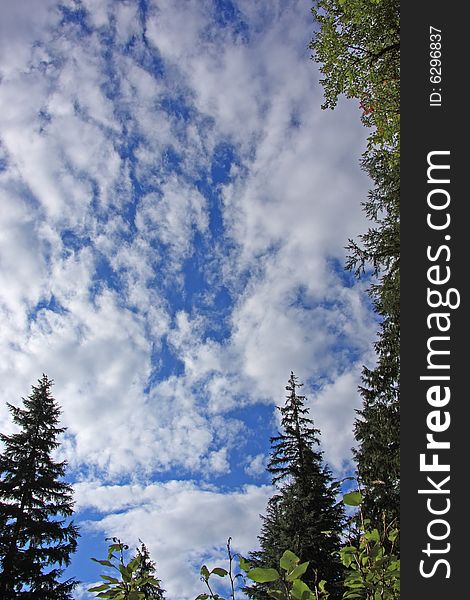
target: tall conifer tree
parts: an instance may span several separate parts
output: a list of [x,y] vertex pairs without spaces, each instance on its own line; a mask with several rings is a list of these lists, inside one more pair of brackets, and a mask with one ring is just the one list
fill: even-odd
[[18,432],[10,435],[0,434],[4,448],[0,457],[0,597],[7,599],[34,598],[44,600],[67,600],[72,598],[72,590],[77,584],[76,580],[59,581],[64,567],[68,565],[77,545],[78,530],[69,519],[73,512],[73,491],[71,486],[63,481],[66,466],[66,462],[56,462],[51,455],[59,445],[57,438],[66,429],[58,427],[59,417],[61,410],[51,394],[52,381],[43,375],[29,397],[23,400],[23,408],[7,404],[14,422],[19,428]]
[[[292,372],[286,389],[289,393],[284,407],[280,407],[282,418],[281,422],[283,431],[271,439],[271,455],[268,467],[278,491],[269,501],[259,537],[261,550],[250,554],[249,559],[254,566],[277,568],[283,552],[288,549],[294,552],[302,561],[311,561],[303,580],[313,588],[318,579],[327,579],[331,600],[341,598],[340,585],[342,568],[335,553],[339,548],[344,516],[342,506],[336,503],[331,471],[323,464],[322,453],[319,449],[319,431],[308,416],[309,409],[304,406],[305,396],[299,395],[297,391],[300,385]],[[256,584],[245,589],[250,597],[261,600],[269,598],[264,584]]]

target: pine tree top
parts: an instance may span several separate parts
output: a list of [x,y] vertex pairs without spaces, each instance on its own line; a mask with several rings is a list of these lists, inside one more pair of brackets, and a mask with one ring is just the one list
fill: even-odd
[[18,426],[18,432],[9,435],[0,434],[4,449],[0,455],[0,597],[9,597],[15,592],[15,597],[36,597],[45,600],[69,600],[76,582],[72,579],[66,582],[59,581],[64,566],[69,564],[71,555],[77,547],[78,529],[68,519],[73,513],[73,487],[63,480],[67,463],[55,461],[51,454],[59,445],[58,436],[66,430],[59,426],[60,407],[50,393],[53,381],[44,374],[20,408],[8,403],[13,422]]
[[296,391],[303,386],[292,371],[286,389],[289,393],[286,397],[285,405],[278,408],[282,415],[281,424],[283,431],[276,436],[271,437],[272,452],[268,466],[268,470],[273,476],[273,484],[283,480],[303,478],[306,474],[320,469],[322,452],[315,448],[319,443],[319,437],[320,431],[314,427],[314,421],[308,417],[309,409],[304,404],[307,398]]

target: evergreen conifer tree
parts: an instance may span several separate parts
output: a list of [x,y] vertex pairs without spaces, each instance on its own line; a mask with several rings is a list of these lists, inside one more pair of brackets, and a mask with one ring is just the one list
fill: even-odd
[[59,417],[61,410],[51,394],[52,381],[43,375],[29,397],[23,400],[23,408],[7,404],[14,422],[19,428],[18,432],[10,435],[0,434],[4,448],[0,457],[0,598],[5,599],[27,598],[46,600],[67,600],[72,598],[72,590],[79,583],[72,579],[60,581],[64,566],[68,565],[77,545],[78,530],[69,519],[73,512],[73,491],[71,486],[62,480],[66,466],[66,462],[56,462],[51,455],[59,445],[57,438],[66,429],[58,427]]
[[[303,580],[313,589],[318,580],[326,579],[331,600],[339,599],[342,595],[340,589],[342,570],[338,557],[334,553],[339,550],[344,514],[342,506],[336,502],[332,474],[323,463],[322,453],[319,449],[319,431],[308,416],[309,409],[304,406],[305,397],[296,393],[300,385],[292,372],[286,389],[289,393],[284,407],[280,408],[283,432],[270,439],[272,450],[268,468],[279,491],[269,501],[259,537],[260,550],[249,555],[249,561],[254,566],[277,568],[283,552],[288,549],[295,553],[302,562],[311,561]],[[251,598],[262,600],[269,598],[266,585],[256,584],[245,590]]]
[[399,394],[400,370],[400,313],[399,244],[399,211],[400,183],[398,170],[389,168],[388,152],[382,151],[364,161],[363,165],[374,181],[376,187],[370,193],[365,208],[368,217],[378,225],[361,237],[362,247],[351,241],[349,247],[351,253],[347,266],[359,275],[367,263],[373,266],[377,280],[368,290],[381,321],[378,339],[375,345],[377,364],[372,368],[363,367],[360,391],[364,403],[355,424],[355,435],[358,445],[355,455],[364,499],[363,510],[375,527],[380,527],[384,519],[398,527],[400,488],[400,436],[399,427],[400,417]]
[[384,517],[387,523],[399,523],[399,472],[400,450],[399,427],[400,325],[399,313],[400,291],[399,263],[400,255],[400,1],[393,0],[365,3],[340,0],[313,0],[312,13],[317,26],[310,47],[324,77],[321,82],[324,88],[324,108],[334,108],[341,94],[358,99],[363,112],[360,120],[371,129],[361,163],[374,185],[362,207],[371,224],[367,232],[360,236],[359,243],[350,240],[347,267],[360,276],[372,266],[374,281],[368,290],[376,312],[381,318],[376,346],[377,364],[371,368],[364,366],[360,391],[364,404],[355,423],[355,435],[358,445],[355,455],[364,499],[363,510],[374,526],[380,528]]
[[[137,554],[140,558],[139,566],[136,572],[136,577],[148,582],[142,585],[140,590],[144,595],[145,600],[164,600],[165,598],[164,594],[165,590],[161,588],[161,580],[157,579],[155,573],[155,563],[151,558],[148,550],[145,544],[141,541],[141,546],[137,550]],[[146,580],[151,577],[151,582]]]

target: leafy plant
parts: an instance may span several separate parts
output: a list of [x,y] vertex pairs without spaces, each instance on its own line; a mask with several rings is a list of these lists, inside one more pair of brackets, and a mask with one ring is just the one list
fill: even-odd
[[102,575],[103,583],[88,590],[97,594],[96,598],[106,598],[110,600],[146,600],[151,598],[162,599],[164,590],[161,589],[160,582],[153,574],[154,567],[153,562],[149,560],[148,553],[144,544],[137,550],[137,554],[126,564],[124,558],[124,553],[129,547],[117,538],[109,538],[114,542],[108,546],[108,558],[103,561],[92,557],[93,561],[117,571],[117,577]]
[[327,599],[329,595],[325,587],[326,583],[324,580],[319,581],[312,592],[310,588],[301,578],[307,570],[309,565],[309,561],[301,563],[299,558],[291,550],[286,550],[283,554],[279,562],[279,570],[272,568],[266,568],[256,567],[252,569],[246,561],[240,560],[240,567],[245,570],[248,578],[257,583],[272,583],[267,592],[269,596],[277,600],[318,600],[321,598]]
[[314,591],[301,579],[307,570],[309,562],[300,563],[300,559],[288,549],[284,552],[279,562],[279,569],[270,568],[254,567],[241,555],[237,555],[240,568],[244,573],[233,574],[233,557],[230,546],[231,537],[226,544],[229,560],[229,570],[217,567],[210,571],[205,564],[200,569],[201,579],[207,586],[208,593],[199,594],[195,600],[225,600],[222,596],[213,591],[210,581],[212,574],[221,577],[229,577],[231,586],[230,599],[235,600],[235,583],[237,578],[245,579],[245,577],[256,583],[263,584],[270,584],[267,592],[269,596],[277,600],[314,600],[327,599],[329,595],[325,587],[326,582],[322,580],[315,587]]
[[399,600],[400,594],[400,561],[393,551],[399,535],[398,528],[386,525],[385,520],[380,532],[378,528],[371,528],[369,519],[365,519],[362,510],[362,495],[360,491],[354,491],[344,495],[343,502],[348,506],[359,507],[359,512],[355,520],[358,524],[358,531],[354,531],[350,538],[349,543],[340,550],[341,561],[347,570],[344,582],[345,591],[343,595],[343,599],[386,600]]
[[209,580],[212,574],[222,578],[228,576],[230,583],[231,590],[230,599],[235,600],[235,583],[237,578],[241,578],[243,577],[241,573],[234,575],[233,570],[233,563],[234,557],[231,548],[231,537],[229,537],[226,545],[229,562],[229,570],[217,567],[209,571],[206,565],[202,566],[200,571],[201,581],[203,581],[208,589],[209,594],[205,593],[199,594],[195,600],[206,600],[210,599],[221,600],[225,600],[221,596],[213,592]]

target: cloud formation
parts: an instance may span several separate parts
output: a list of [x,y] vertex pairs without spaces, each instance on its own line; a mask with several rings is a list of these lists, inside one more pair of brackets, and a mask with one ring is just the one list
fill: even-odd
[[[224,513],[248,511],[240,545],[254,544],[267,489],[261,485],[240,488],[239,471],[249,480],[261,475],[267,448],[256,445],[275,430],[275,406],[283,403],[285,383],[292,369],[304,382],[313,418],[321,430],[325,458],[340,475],[350,467],[354,409],[358,407],[357,380],[374,336],[375,324],[361,285],[344,275],[345,244],[366,228],[360,205],[368,184],[357,163],[365,141],[355,106],[344,102],[333,112],[322,112],[317,73],[306,48],[311,32],[308,10],[300,0],[268,2],[167,1],[73,0],[18,3],[8,0],[0,7],[0,275],[1,431],[12,430],[4,401],[19,402],[43,371],[53,378],[67,433],[61,452],[69,463],[83,507],[93,505],[89,492],[142,499],[133,505],[94,507],[110,513],[98,522],[103,531],[110,532],[120,510],[123,536],[149,523],[167,493],[181,511],[164,526],[169,539],[183,525],[193,531],[186,561],[201,558],[206,543],[217,548],[231,532],[206,533],[184,520],[189,500]],[[173,592],[184,597],[175,562],[165,567]],[[272,406],[272,420],[250,422],[249,411]],[[166,477],[196,480],[159,487],[158,480]],[[204,486],[222,481],[227,487],[209,491]],[[162,538],[148,541],[162,555]]]

